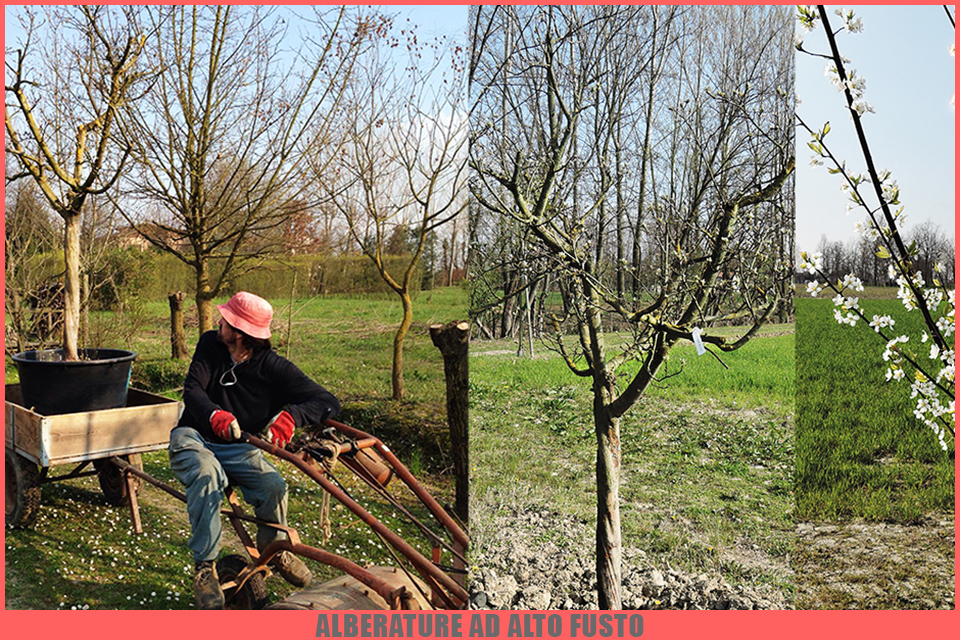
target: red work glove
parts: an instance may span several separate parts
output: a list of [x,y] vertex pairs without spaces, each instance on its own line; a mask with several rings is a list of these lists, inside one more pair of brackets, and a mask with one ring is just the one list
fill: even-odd
[[214,432],[219,438],[229,441],[239,439],[240,435],[240,427],[234,415],[224,410],[217,410],[211,415],[210,422],[211,426]]
[[295,421],[289,412],[283,410],[271,419],[267,426],[268,430],[266,438],[267,441],[281,448],[285,446],[289,443],[293,435],[295,425]]

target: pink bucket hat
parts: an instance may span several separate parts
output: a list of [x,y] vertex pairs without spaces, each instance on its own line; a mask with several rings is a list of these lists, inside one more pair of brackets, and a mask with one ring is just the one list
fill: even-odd
[[267,339],[271,337],[270,324],[273,314],[272,306],[264,299],[251,293],[242,291],[235,294],[226,304],[216,306],[219,312],[226,322],[234,328],[254,338]]

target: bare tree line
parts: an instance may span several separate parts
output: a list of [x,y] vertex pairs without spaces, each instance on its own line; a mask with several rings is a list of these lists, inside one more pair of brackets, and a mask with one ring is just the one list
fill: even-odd
[[[847,274],[857,274],[864,284],[874,286],[893,286],[887,267],[888,261],[877,256],[877,241],[864,235],[847,241],[830,240],[823,234],[815,250],[823,256],[823,273],[832,281],[841,280]],[[955,272],[955,241],[933,221],[927,221],[907,228],[904,232],[905,244],[911,251],[913,269],[921,273],[925,282],[931,283],[936,277],[947,286],[952,286]],[[807,279],[806,274],[797,274],[798,282]],[[942,269],[937,271],[938,262]]]
[[[693,227],[674,216],[688,197],[693,212],[710,208],[710,185],[733,181],[771,158],[767,131],[759,131],[752,119],[768,120],[780,131],[787,125],[793,103],[775,90],[748,89],[740,96],[749,76],[766,74],[782,87],[791,87],[793,68],[784,55],[776,64],[762,54],[775,46],[771,38],[756,43],[752,52],[740,51],[739,71],[715,70],[715,65],[735,65],[727,43],[696,40],[695,33],[711,31],[710,17],[695,18],[695,12],[669,8],[642,10],[633,8],[629,17],[594,17],[599,33],[580,42],[581,49],[556,62],[562,73],[579,73],[578,99],[582,105],[575,130],[568,137],[570,160],[553,169],[556,183],[566,190],[561,198],[568,209],[584,211],[569,227],[593,247],[598,278],[619,296],[637,300],[667,272],[670,254],[690,240]],[[529,337],[550,330],[549,305],[559,285],[535,242],[501,218],[473,217],[471,270],[478,330],[486,337]],[[544,141],[531,136],[530,129],[549,129],[556,121],[535,122],[541,116],[523,111],[536,95],[546,95],[546,77],[535,68],[516,81],[516,90],[498,96],[498,119],[474,112],[471,125],[476,157],[486,154],[486,139],[493,130],[514,138],[524,149],[501,149],[495,153],[521,155],[520,166],[537,156]],[[775,225],[776,219],[792,219],[791,189],[751,214],[758,222],[742,232],[751,249],[742,253],[776,266],[778,288],[787,291],[793,224]],[[498,18],[504,23],[497,29],[474,26],[473,37],[487,55],[524,47],[523,32],[533,27],[522,17],[501,9]],[[735,270],[751,271],[751,264],[731,261],[725,271],[727,286],[740,281]],[[574,69],[588,47],[601,59],[590,71]],[[725,129],[709,141],[704,111],[708,109]],[[502,74],[523,63],[513,54],[500,61]],[[485,73],[483,56],[475,56],[472,74],[476,80]],[[723,171],[711,175],[709,162],[725,163]],[[741,109],[752,113],[738,121],[730,115]],[[786,319],[790,307],[782,307],[776,313]],[[736,149],[728,140],[742,134]]]

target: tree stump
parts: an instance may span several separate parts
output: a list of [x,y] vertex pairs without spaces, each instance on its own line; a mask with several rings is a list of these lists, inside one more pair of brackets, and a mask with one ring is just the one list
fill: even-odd
[[171,359],[189,360],[189,353],[187,349],[184,325],[183,304],[185,297],[185,293],[181,291],[168,293],[168,295],[171,317]]
[[468,523],[469,486],[468,445],[468,367],[469,323],[464,321],[439,325],[431,325],[430,330],[431,339],[443,356],[446,383],[447,415],[451,438],[452,454],[456,482],[455,513],[464,523]]

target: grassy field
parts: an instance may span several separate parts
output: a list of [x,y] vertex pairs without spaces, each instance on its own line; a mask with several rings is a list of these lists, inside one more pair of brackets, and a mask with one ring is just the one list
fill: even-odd
[[[829,520],[859,518],[876,521],[912,522],[933,511],[954,509],[954,462],[938,446],[932,432],[913,417],[908,384],[884,383],[883,342],[873,331],[838,325],[833,318],[831,300],[797,300],[797,516],[803,520]],[[875,299],[862,302],[868,314],[891,314],[897,321],[897,328],[917,322],[916,314],[907,314],[898,300]]]
[[[824,609],[922,609],[953,608],[955,599],[954,460],[940,449],[932,432],[913,417],[908,384],[886,383],[881,355],[885,342],[868,329],[836,324],[831,300],[796,299],[797,351],[796,506],[798,524],[796,549],[792,560],[797,582],[796,607]],[[916,314],[906,314],[899,300],[888,297],[889,289],[875,292],[861,303],[869,315],[888,313],[896,318],[898,329],[916,322]]]
[[[624,545],[644,550],[654,566],[678,568],[694,572],[718,572],[735,584],[768,584],[789,592],[791,582],[787,562],[792,533],[793,407],[793,326],[769,326],[759,337],[737,352],[722,355],[729,371],[709,355],[697,357],[692,345],[680,345],[671,353],[671,371],[683,366],[682,374],[651,390],[623,419],[621,501]],[[529,504],[593,523],[596,510],[595,453],[589,384],[571,374],[555,355],[544,350],[535,358],[516,358],[513,344],[483,342],[471,346],[471,451],[472,533],[477,562],[482,563],[485,519],[507,505],[517,509]],[[563,539],[565,531],[542,531],[543,538]]]
[[[289,341],[286,336],[289,301],[275,300],[274,344],[300,367],[345,402],[342,420],[381,437],[441,502],[452,502],[453,479],[440,472],[448,467],[442,358],[427,334],[429,325],[466,317],[466,295],[461,289],[451,288],[420,293],[414,302],[415,321],[407,340],[406,371],[408,401],[392,402],[390,382],[391,343],[400,312],[398,303],[389,296],[332,296],[294,302]],[[184,504],[148,485],[139,496],[145,535],[133,536],[127,509],[108,507],[93,477],[42,485],[42,504],[36,524],[28,529],[6,531],[6,609],[56,609],[60,608],[135,609],[193,608],[192,557],[185,544],[190,532]],[[392,563],[381,541],[334,501],[331,510],[332,542],[321,545],[320,507],[323,493],[314,482],[285,463],[277,463],[290,487],[289,520],[307,545],[322,546],[360,563]],[[123,345],[141,354],[134,366],[134,385],[177,397],[187,364],[170,362],[167,303],[148,304],[129,343]],[[413,543],[418,537],[393,508],[379,502],[342,472],[338,474],[351,494]],[[164,451],[144,455],[145,470],[156,478],[177,486]],[[293,590],[278,577],[267,581],[273,601]],[[224,552],[243,553],[234,533],[225,529]],[[197,338],[195,313],[188,313],[188,340],[192,345]],[[308,560],[318,577],[333,577],[334,573]],[[7,359],[6,382],[16,382],[16,372]],[[121,322],[116,318],[95,316],[93,322]],[[57,475],[70,469],[55,467]]]

